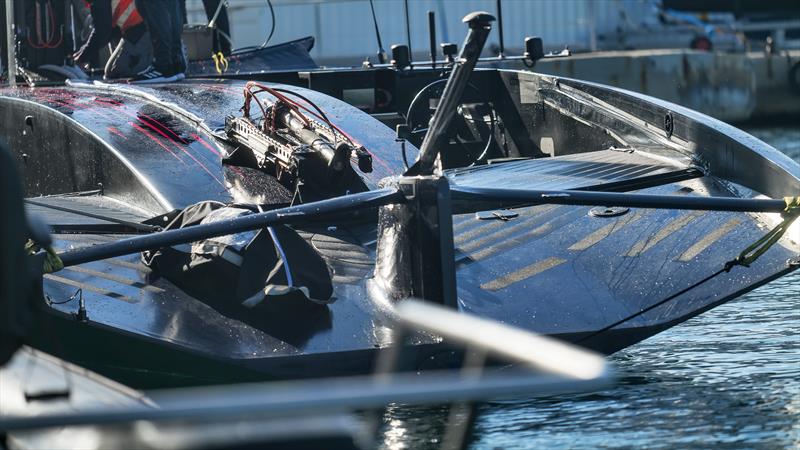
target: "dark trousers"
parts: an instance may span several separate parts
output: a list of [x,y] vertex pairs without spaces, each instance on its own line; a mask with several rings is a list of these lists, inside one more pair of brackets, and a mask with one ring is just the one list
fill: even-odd
[[153,46],[153,65],[155,69],[163,73],[171,73],[182,66],[182,45],[181,41],[182,23],[182,17],[179,0],[135,0],[136,6],[147,26]]

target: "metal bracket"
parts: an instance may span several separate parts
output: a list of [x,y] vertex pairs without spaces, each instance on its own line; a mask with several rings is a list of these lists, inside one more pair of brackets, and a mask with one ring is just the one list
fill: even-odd
[[589,210],[589,215],[595,217],[615,217],[623,215],[629,212],[629,208],[621,207],[595,207]]
[[375,277],[389,301],[398,301],[408,297],[416,297],[455,308],[457,303],[455,273],[455,262],[452,225],[452,214],[449,183],[446,177],[433,176],[417,177],[402,177],[396,180],[397,186],[404,196],[407,202],[381,208],[379,215],[378,252],[376,258]]
[[664,129],[666,133],[666,137],[669,139],[672,135],[674,130],[674,120],[673,116],[671,112],[667,112],[664,118]]

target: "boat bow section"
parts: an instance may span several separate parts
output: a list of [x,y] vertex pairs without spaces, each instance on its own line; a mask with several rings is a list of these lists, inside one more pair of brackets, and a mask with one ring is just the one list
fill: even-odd
[[[549,334],[559,334],[604,352],[614,352],[798,268],[800,252],[800,223],[795,226],[750,267],[736,266],[725,272],[726,265],[780,222],[780,215],[643,208],[619,208],[612,204],[593,207],[548,204],[544,197],[539,205],[455,215],[454,226],[459,303],[464,310]],[[567,190],[613,191],[676,196],[746,198],[779,198],[800,193],[800,167],[765,143],[707,117],[647,97],[601,86],[533,74],[504,72],[500,75],[519,111],[528,111],[528,134],[551,158],[528,159],[447,171],[453,189],[499,188],[554,191]],[[599,151],[603,138],[586,139],[592,135],[608,135],[615,144]]]
[[[257,170],[222,163],[236,148],[217,138],[223,129],[226,116],[238,114],[243,102],[244,81],[198,81],[148,87],[101,83],[27,89],[5,89],[0,97],[3,121],[0,132],[8,137],[23,170],[28,196],[46,195],[100,190],[106,195],[127,203],[153,215],[207,200],[269,204],[287,202],[292,195],[272,177]],[[350,133],[353,140],[366,147],[374,157],[374,171],[364,176],[366,184],[375,188],[379,179],[399,171],[402,164],[390,129],[349,105],[314,92],[292,87],[323,108],[332,121]]]
[[[798,244],[786,238],[750,267],[735,267],[729,272],[720,271],[744,249],[764,235],[768,226],[757,217],[744,213],[662,210],[638,208],[588,207],[543,204],[535,206],[454,216],[459,303],[464,310],[549,334],[572,335],[569,339],[578,340],[667,299],[663,305],[587,341],[583,344],[607,352],[616,351],[794,269],[790,263],[800,252]],[[649,194],[695,196],[724,195],[725,191],[707,179],[699,178],[636,191]]]
[[118,94],[65,87],[6,91],[0,100],[3,104],[3,134],[8,137],[22,168],[28,196],[34,196],[97,191],[138,208],[147,214],[154,215],[204,199],[222,200],[230,198],[226,184],[226,173],[221,163],[223,149],[206,134],[166,109],[150,102]]
[[[796,232],[788,234],[749,267],[722,268],[775,225],[778,215],[663,209],[557,205],[542,203],[452,215],[458,309],[529,330],[559,336],[610,354],[797,268],[800,242]],[[371,289],[381,225],[362,218],[336,217],[294,228],[325,260],[332,275],[335,303],[231,318],[181,290],[132,255],[81,264],[44,277],[49,310],[56,319],[52,334],[40,333],[42,348],[64,349],[64,357],[141,386],[349,374],[370,371],[376,351],[392,342],[390,310]],[[148,230],[143,219],[204,200],[275,205],[290,202],[292,193],[265,171],[224,163],[236,148],[220,137],[227,115],[238,115],[245,83],[231,80],[196,80],[148,87],[87,85],[2,91],[2,132],[9,137],[26,177],[28,196],[46,196],[29,202],[29,208],[43,213],[56,230],[54,247],[60,251],[115,241]],[[488,157],[490,164],[444,170],[452,189],[584,190],[694,197],[771,198],[800,194],[800,167],[779,157],[764,143],[661,103],[610,89],[526,73],[485,71],[483,84],[503,86],[493,108],[513,135],[507,152]],[[373,154],[373,172],[357,174],[373,190],[381,180],[404,172],[399,145],[390,127],[342,102],[312,91],[291,87],[323,109],[331,121]],[[415,336],[419,367],[435,366],[453,356],[435,335]],[[65,337],[55,345],[52,335]],[[410,159],[416,150],[407,144]]]

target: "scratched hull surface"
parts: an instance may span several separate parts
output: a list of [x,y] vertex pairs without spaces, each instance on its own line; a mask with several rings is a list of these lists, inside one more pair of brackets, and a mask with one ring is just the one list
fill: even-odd
[[[715,272],[763,234],[776,218],[737,213],[636,209],[614,216],[593,216],[588,207],[542,205],[515,209],[516,218],[483,220],[472,214],[454,216],[459,309],[538,332],[561,336],[601,351],[614,352],[794,269],[787,261],[800,255],[798,243],[786,237],[750,268],[737,267],[677,296],[671,301],[606,333],[591,334],[658,301],[675,295]],[[374,267],[376,231],[374,221],[322,223],[297,230],[322,254],[332,269],[336,302],[324,309],[289,313],[284,317],[229,318],[184,293],[140,264],[138,254],[79,266],[45,277],[45,293],[53,300],[50,332],[40,334],[40,345],[98,371],[142,385],[189,384],[250,379],[329,375],[369,371],[376,349],[388,345],[389,329],[382,310],[365,287]],[[45,195],[29,206],[54,226],[56,247],[61,250],[124,238],[107,223],[51,208],[54,204],[137,222],[203,200],[287,203],[291,193],[267,174],[253,169],[223,164],[223,157],[234,149],[214,136],[223,126],[225,115],[237,114],[241,104],[242,82],[202,80],[152,88],[83,85],[2,92],[2,133],[17,154],[30,197]],[[592,110],[568,104],[583,101],[577,92],[612,95],[597,86],[573,84],[574,93],[558,95],[532,74],[486,81],[506,83],[510,99],[494,104],[502,115],[514,107],[528,131],[518,142],[533,142],[531,149],[517,144],[518,159],[500,164],[447,170],[452,184],[464,186],[501,186],[538,189],[572,189],[604,187],[644,193],[696,196],[756,195],[746,188],[775,197],[771,184],[757,190],[745,179],[718,176],[711,170],[698,170],[697,157],[687,150],[702,140],[676,134],[669,142],[623,121],[624,114],[647,113],[645,99],[627,98],[629,109],[609,105]],[[383,178],[403,171],[402,159],[390,127],[344,103],[309,90],[299,90],[322,107],[334,122],[373,153],[375,171],[361,176],[371,189]],[[800,169],[770,160],[770,148],[754,139],[755,160],[763,160],[766,170],[781,170],[785,186],[800,186]],[[419,337],[418,366],[446,364],[451,355],[432,337]],[[90,322],[81,324],[69,316],[77,310],[77,302],[63,302],[81,288]],[[556,140],[552,157],[543,157],[543,136]],[[681,118],[698,130],[697,119],[685,114]],[[559,138],[566,133],[579,133],[588,137]],[[569,112],[575,116],[558,123],[556,118]]]

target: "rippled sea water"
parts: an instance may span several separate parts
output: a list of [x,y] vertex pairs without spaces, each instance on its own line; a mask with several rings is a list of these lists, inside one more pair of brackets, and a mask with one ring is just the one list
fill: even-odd
[[[568,448],[572,449],[623,448],[681,449],[740,448],[771,449],[800,448],[800,272],[796,272],[609,357],[619,378],[613,388],[592,394],[526,401],[498,402],[482,406],[475,430],[474,449]],[[446,408],[392,410],[384,448],[435,449],[447,415]],[[746,130],[800,162],[800,126],[753,128]]]

